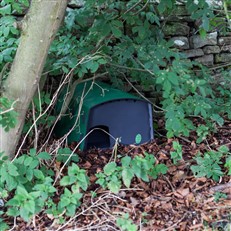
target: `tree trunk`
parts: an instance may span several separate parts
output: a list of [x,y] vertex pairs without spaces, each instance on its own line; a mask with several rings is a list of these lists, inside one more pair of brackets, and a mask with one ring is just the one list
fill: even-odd
[[14,156],[15,150],[19,140],[24,123],[27,110],[38,86],[43,69],[47,56],[49,48],[62,21],[66,10],[67,0],[53,0],[49,1],[45,0],[32,0],[29,12],[25,17],[23,23],[19,46],[9,75],[5,82],[3,96],[17,102],[15,108],[18,113],[17,123],[16,127],[7,132],[0,126],[0,152],[4,151],[5,154],[11,158]]

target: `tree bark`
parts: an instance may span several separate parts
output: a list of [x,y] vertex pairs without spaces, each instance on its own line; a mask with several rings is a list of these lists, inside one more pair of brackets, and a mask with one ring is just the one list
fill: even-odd
[[11,158],[14,156],[15,150],[19,140],[24,123],[27,110],[38,86],[47,56],[49,48],[62,21],[67,7],[67,0],[54,0],[50,1],[44,0],[32,0],[30,8],[28,13],[25,17],[23,21],[22,29],[19,46],[9,75],[5,82],[3,96],[17,102],[15,108],[18,114],[17,123],[16,127],[7,132],[0,126],[0,151]]

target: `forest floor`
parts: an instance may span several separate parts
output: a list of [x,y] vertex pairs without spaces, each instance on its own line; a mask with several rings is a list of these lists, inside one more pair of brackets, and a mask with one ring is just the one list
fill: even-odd
[[[172,143],[173,139],[167,139],[163,136],[156,137],[153,142],[138,147],[134,146],[118,147],[118,154],[131,156],[142,155],[146,152],[155,156],[157,163],[163,163],[168,166],[168,170],[167,174],[159,176],[157,180],[151,180],[148,183],[136,178],[133,180],[130,189],[123,187],[117,195],[101,188],[95,183],[96,179],[95,174],[101,171],[111,158],[111,150],[97,150],[93,149],[86,152],[78,152],[80,159],[78,165],[82,168],[86,170],[91,182],[90,186],[82,199],[82,203],[75,216],[69,219],[61,225],[56,223],[53,217],[41,214],[35,218],[34,222],[30,224],[22,222],[17,222],[17,226],[13,230],[21,231],[38,230],[93,230],[122,230],[116,224],[117,218],[127,213],[132,221],[141,231],[170,230],[231,230],[231,180],[230,176],[225,176],[220,178],[219,183],[205,177],[195,178],[190,168],[191,164],[195,164],[194,158],[199,152],[203,153],[210,150],[217,150],[220,146],[225,145],[231,150],[231,122],[226,122],[224,126],[219,128],[218,132],[199,145],[196,142],[196,136],[191,135],[189,139],[182,138],[178,139],[183,148],[183,159],[176,165],[173,164],[170,156],[170,151],[173,151]],[[223,169],[226,174],[227,170]],[[222,195],[226,195],[224,199]]]

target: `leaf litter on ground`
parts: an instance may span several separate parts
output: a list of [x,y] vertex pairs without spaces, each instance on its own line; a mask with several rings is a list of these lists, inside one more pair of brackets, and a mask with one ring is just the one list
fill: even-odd
[[[219,182],[203,177],[198,178],[194,177],[190,167],[195,162],[193,158],[200,152],[203,153],[211,149],[217,149],[225,144],[231,151],[231,124],[229,123],[220,128],[218,133],[210,137],[204,142],[200,144],[196,144],[196,139],[192,134],[190,143],[184,139],[179,138],[178,140],[182,147],[183,158],[176,163],[178,164],[173,164],[170,153],[173,149],[173,143],[174,139],[167,139],[164,137],[155,138],[155,141],[139,146],[119,146],[117,155],[123,156],[128,155],[132,157],[138,155],[143,156],[146,152],[155,156],[157,164],[162,163],[168,165],[168,172],[149,182],[145,182],[137,178],[133,179],[130,188],[122,187],[118,194],[114,194],[107,190],[103,189],[96,184],[96,179],[95,174],[103,170],[104,166],[111,160],[111,150],[104,150],[92,149],[86,152],[78,152],[80,160],[78,166],[86,170],[91,183],[82,200],[82,203],[75,216],[71,218],[67,218],[63,224],[58,224],[56,219],[52,216],[48,216],[42,213],[34,217],[33,221],[29,224],[24,222],[19,217],[15,222],[16,225],[10,230],[20,231],[39,230],[57,230],[122,230],[116,225],[116,220],[124,214],[128,214],[132,221],[138,228],[138,230],[148,231],[161,230],[229,230],[231,219],[231,181],[230,176],[221,176]],[[53,168],[60,168],[60,163],[55,163]],[[217,196],[226,194],[226,197],[214,198]],[[69,148],[74,148],[74,144]],[[8,221],[13,224],[14,221]]]

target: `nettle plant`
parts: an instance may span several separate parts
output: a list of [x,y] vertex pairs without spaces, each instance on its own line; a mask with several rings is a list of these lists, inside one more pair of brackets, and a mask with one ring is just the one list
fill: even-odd
[[146,153],[144,157],[139,156],[135,156],[133,159],[129,156],[122,157],[120,161],[122,165],[120,165],[115,162],[110,162],[104,167],[102,172],[97,173],[96,176],[98,179],[96,182],[104,188],[107,188],[114,193],[118,193],[121,188],[123,183],[128,189],[130,187],[132,179],[135,177],[137,177],[148,183],[150,178],[155,179],[161,174],[166,174],[168,169],[166,165],[162,164],[155,164],[155,159],[153,155]]
[[[35,149],[31,149],[29,153],[20,156],[12,161],[8,160],[6,156],[2,156],[0,162],[0,203],[8,217],[21,217],[25,222],[30,222],[34,216],[42,212],[53,216],[57,221],[62,223],[69,217],[74,216],[78,208],[81,204],[81,200],[85,191],[87,190],[90,182],[85,169],[80,168],[76,163],[71,163],[67,168],[67,174],[58,179],[55,172],[49,168],[47,163],[54,161],[49,153],[45,152],[41,152],[37,153]],[[98,179],[96,183],[104,188],[108,188],[112,192],[117,194],[122,187],[122,183],[129,189],[133,177],[137,177],[146,182],[149,182],[150,178],[155,179],[161,174],[167,173],[167,167],[163,164],[156,164],[154,155],[146,153],[145,156],[135,156],[133,159],[127,155],[118,160],[119,163],[111,162],[106,165],[101,173],[96,174]],[[122,226],[125,231],[129,227],[136,228],[127,217],[118,219],[118,226]],[[1,218],[0,223],[1,230],[8,230],[8,225]],[[54,199],[58,196],[59,200],[58,202]],[[59,189],[56,188],[57,184]]]
[[[55,174],[53,170],[49,169],[45,163],[48,161],[52,161],[52,156],[46,152],[37,153],[35,149],[31,149],[30,153],[21,155],[12,162],[7,159],[7,157],[2,157],[0,163],[0,198],[3,203],[4,210],[6,210],[6,214],[10,217],[19,217],[28,222],[37,214],[43,211],[48,214],[51,214],[57,218],[64,216],[68,217],[74,215],[77,209],[81,204],[82,192],[87,190],[89,184],[89,180],[85,170],[81,169],[74,163],[68,167],[68,171],[66,175],[59,180],[59,184],[63,188],[61,192],[58,192],[54,184],[54,180]],[[59,194],[60,199],[58,203],[54,202],[54,198]],[[5,227],[6,225],[2,219],[0,222],[0,227]],[[13,196],[9,198],[9,197],[13,192]]]
[[198,165],[192,165],[191,168],[192,171],[196,177],[206,177],[211,178],[216,181],[219,181],[220,177],[224,176],[224,172],[222,168],[222,158],[226,158],[225,164],[224,167],[226,167],[228,171],[228,175],[230,175],[231,173],[231,156],[229,152],[229,148],[225,146],[220,146],[217,151],[212,150],[205,152],[202,156],[199,152],[195,158],[194,158],[197,164]]

